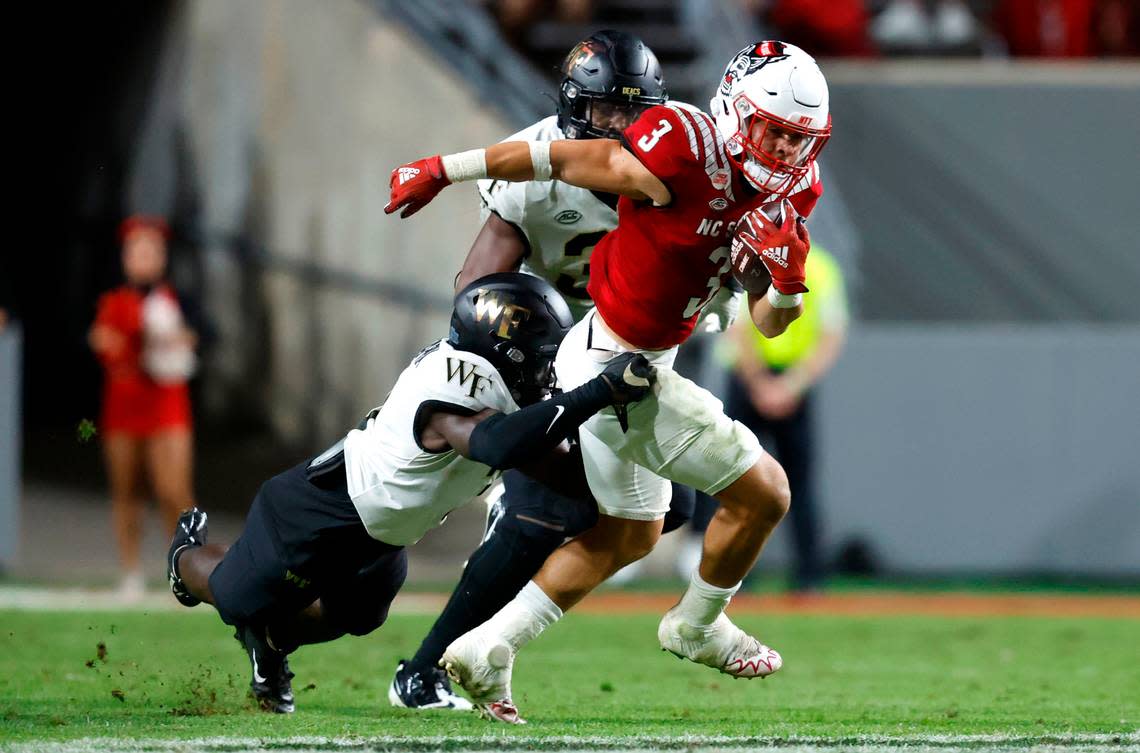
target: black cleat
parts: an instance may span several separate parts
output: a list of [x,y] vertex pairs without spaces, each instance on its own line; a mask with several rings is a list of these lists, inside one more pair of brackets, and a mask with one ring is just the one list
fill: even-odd
[[173,596],[184,606],[192,607],[202,602],[192,595],[186,587],[178,572],[177,559],[185,549],[204,545],[207,540],[207,514],[195,507],[182,513],[179,518],[168,553],[167,564],[167,576]]
[[289,669],[287,655],[272,648],[266,639],[264,628],[259,629],[241,625],[235,632],[235,638],[241,642],[249,657],[252,669],[251,692],[263,711],[285,714],[294,712],[294,698],[290,682],[295,675]]
[[392,706],[416,709],[449,709],[461,711],[472,710],[472,704],[466,699],[454,693],[445,672],[437,667],[432,667],[423,672],[415,672],[407,668],[407,660],[401,660],[398,665],[395,676],[390,686],[388,696]]

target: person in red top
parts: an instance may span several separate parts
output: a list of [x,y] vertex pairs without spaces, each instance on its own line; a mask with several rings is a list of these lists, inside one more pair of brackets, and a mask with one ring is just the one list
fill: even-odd
[[120,592],[125,599],[136,600],[144,590],[139,558],[143,506],[141,494],[145,476],[149,477],[167,528],[173,528],[181,510],[192,507],[192,422],[187,380],[193,373],[196,336],[186,325],[174,290],[165,282],[167,226],[160,218],[135,216],[126,219],[120,229],[125,284],[100,296],[95,320],[89,332],[89,343],[105,370],[100,426],[112,500],[112,518],[124,574]]
[[826,81],[812,57],[793,45],[771,41],[750,45],[731,58],[707,113],[675,103],[650,108],[616,140],[502,143],[488,148],[412,162],[393,170],[388,213],[414,214],[451,182],[489,177],[505,180],[559,180],[586,188],[619,194],[618,226],[594,248],[588,290],[597,308],[572,329],[560,347],[555,367],[561,387],[571,388],[595,376],[610,358],[627,351],[642,352],[657,369],[655,395],[627,411],[602,411],[580,427],[580,441],[587,478],[601,513],[597,526],[556,551],[516,598],[488,621],[450,644],[442,661],[484,714],[507,723],[522,721],[510,697],[510,673],[516,652],[612,573],[651,550],[659,536],[673,480],[715,496],[721,505],[706,532],[702,560],[680,602],[664,616],[657,633],[663,649],[737,677],[763,677],[781,668],[781,656],[735,626],[723,611],[791,502],[786,475],[748,429],[726,417],[718,399],[671,369],[677,346],[691,334],[698,315],[725,282],[733,265],[751,258],[767,267],[772,285],[749,291],[748,309],[754,323],[764,336],[777,336],[802,312],[804,264],[810,244],[804,221],[823,192],[815,159],[831,133]]

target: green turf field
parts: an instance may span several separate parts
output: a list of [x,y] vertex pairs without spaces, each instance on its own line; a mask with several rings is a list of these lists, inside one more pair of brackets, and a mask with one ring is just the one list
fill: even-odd
[[787,743],[805,738],[825,745],[852,742],[1029,746],[1043,741],[1099,749],[1140,745],[1140,622],[1122,619],[745,616],[737,621],[783,652],[786,668],[769,680],[738,681],[665,654],[655,646],[656,615],[614,616],[572,614],[527,648],[515,667],[515,698],[529,726],[510,728],[453,712],[410,712],[389,707],[385,691],[397,658],[410,653],[430,623],[429,617],[398,615],[372,636],[302,649],[292,660],[298,713],[284,718],[259,713],[245,697],[249,671],[240,647],[209,608],[157,613],[0,611],[0,747],[100,737],[130,741],[119,749],[156,749],[153,741],[195,739],[216,750],[272,747],[298,749],[345,746],[356,749],[485,748],[510,743],[529,748],[635,746],[654,748],[702,744]]

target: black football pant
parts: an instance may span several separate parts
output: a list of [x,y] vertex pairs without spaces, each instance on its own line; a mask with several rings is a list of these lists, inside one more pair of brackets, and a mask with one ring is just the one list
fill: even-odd
[[322,464],[302,463],[263,483],[252,504],[243,531],[208,578],[216,609],[226,624],[274,629],[287,623],[314,601],[321,600],[325,623],[325,639],[344,634],[365,635],[380,626],[387,618],[388,608],[406,578],[407,562],[405,549],[375,540],[367,533],[348,494],[342,453],[335,453]]
[[[550,554],[568,538],[577,536],[595,525],[598,519],[596,503],[591,499],[576,499],[562,495],[519,471],[511,470],[502,474],[505,487],[502,513],[483,542],[470,557],[458,583],[445,607],[409,664],[410,670],[421,671],[436,666],[447,646],[457,638],[486,621],[510,601],[534,577]],[[665,518],[664,532],[674,530],[690,520],[695,503],[695,491],[674,484],[671,506]]]

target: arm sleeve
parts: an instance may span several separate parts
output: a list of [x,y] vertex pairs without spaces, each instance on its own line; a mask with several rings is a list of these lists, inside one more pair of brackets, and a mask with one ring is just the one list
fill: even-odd
[[611,403],[610,390],[601,377],[596,377],[577,388],[510,414],[495,414],[480,422],[471,433],[469,444],[469,457],[498,471],[526,464],[542,456],[574,433],[587,418]]

